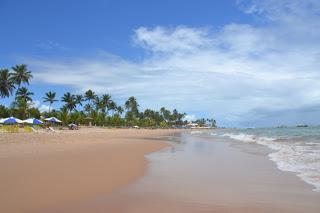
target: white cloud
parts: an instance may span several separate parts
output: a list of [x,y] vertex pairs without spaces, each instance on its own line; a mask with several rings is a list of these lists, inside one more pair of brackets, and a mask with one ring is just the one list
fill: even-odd
[[197,119],[196,115],[188,115],[190,114],[186,115],[184,119],[188,121],[195,121]]
[[39,42],[37,46],[40,48],[47,50],[56,50],[58,49],[63,50],[68,49],[59,43],[55,41],[50,40],[46,40],[46,41]]
[[29,107],[32,108],[37,108],[39,106],[40,102],[41,101],[36,101],[38,100],[30,102],[29,103]]
[[[125,60],[120,57],[105,53],[99,55],[95,58],[74,58],[67,61],[39,59],[30,59],[29,63],[34,71],[37,81],[70,86],[82,91],[91,88],[100,93],[110,93],[115,96],[123,99],[133,94],[140,100],[143,107],[151,107],[156,108],[161,106],[174,107],[188,112],[195,111],[201,112],[206,111],[210,117],[214,116],[220,123],[232,125],[254,122],[259,118],[257,109],[264,109],[263,112],[279,111],[283,112],[287,109],[298,108],[320,104],[320,85],[319,81],[320,53],[320,31],[319,4],[315,1],[299,1],[285,5],[290,1],[251,1],[251,5],[244,5],[241,0],[239,4],[250,14],[254,13],[264,18],[265,22],[260,25],[238,24],[234,23],[224,26],[218,32],[208,28],[196,28],[181,26],[168,28],[161,26],[153,28],[140,27],[134,31],[133,41],[136,45],[145,49],[149,53],[139,62]],[[250,112],[255,112],[256,117],[248,116]],[[308,11],[312,4],[311,15]]]
[[198,50],[207,46],[207,45],[211,45],[211,41],[212,42],[208,36],[209,31],[206,29],[197,29],[180,26],[175,28],[168,28],[159,26],[152,29],[149,29],[145,27],[141,27],[135,30],[134,38],[134,42],[138,45],[153,52],[177,53],[178,52],[192,52]]
[[251,14],[253,13],[261,15],[272,20],[279,20],[283,21],[288,20],[288,16],[296,19],[313,16],[317,16],[320,9],[320,2],[317,0],[280,0],[282,1],[276,0],[238,0],[238,3],[243,10],[247,13]]
[[48,112],[49,110],[49,106],[44,104],[41,104],[38,108],[40,112]]
[[37,108],[38,108],[40,112],[48,112],[49,110],[49,106],[44,104],[40,104],[42,103],[38,100],[35,100],[30,103],[30,107]]

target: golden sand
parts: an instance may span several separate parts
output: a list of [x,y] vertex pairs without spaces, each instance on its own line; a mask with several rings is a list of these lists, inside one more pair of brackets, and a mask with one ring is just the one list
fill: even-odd
[[157,136],[173,134],[176,130],[150,130],[116,129],[83,128],[77,131],[62,131],[58,133],[20,133],[8,134],[0,133],[0,212],[41,212],[53,208],[80,202],[87,199],[92,199],[100,195],[112,192],[116,189],[126,185],[144,174],[148,162],[143,155],[167,147],[168,144],[158,140],[144,139]]

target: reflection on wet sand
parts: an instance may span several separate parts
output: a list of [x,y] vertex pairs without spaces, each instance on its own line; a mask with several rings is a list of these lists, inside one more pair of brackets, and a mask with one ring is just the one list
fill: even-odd
[[277,170],[275,164],[267,158],[268,149],[258,145],[252,146],[248,144],[237,144],[227,139],[202,137],[182,132],[179,142],[173,147],[149,155],[150,166],[146,175],[137,182],[115,193],[78,206],[76,211],[89,212],[226,212],[320,212],[320,193],[314,192],[311,187],[298,179],[295,175]]

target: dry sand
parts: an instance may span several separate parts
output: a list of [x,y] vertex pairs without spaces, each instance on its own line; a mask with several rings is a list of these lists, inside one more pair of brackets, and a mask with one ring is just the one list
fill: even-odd
[[22,133],[8,134],[0,133],[0,212],[41,212],[62,206],[67,206],[110,193],[119,188],[128,184],[144,174],[148,162],[143,155],[166,147],[168,144],[158,140],[144,139],[165,135],[175,134],[176,130],[140,130],[128,129],[124,130],[89,128],[85,128],[78,131],[62,131],[58,133]]

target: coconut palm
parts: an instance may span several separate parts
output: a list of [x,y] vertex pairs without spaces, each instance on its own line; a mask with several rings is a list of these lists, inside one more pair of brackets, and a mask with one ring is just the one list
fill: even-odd
[[94,101],[96,101],[97,96],[94,91],[93,91],[90,89],[86,91],[84,97],[86,101],[89,101],[89,105],[87,105],[87,107],[88,111],[91,111],[92,110]]
[[86,91],[85,94],[85,100],[90,101],[90,102],[94,101],[97,95],[96,96],[95,92],[90,89]]
[[131,96],[133,97],[129,97],[129,98],[125,103],[125,107],[127,111],[125,117],[128,122],[129,125],[133,125],[139,117],[139,112],[138,108],[139,106],[135,97]]
[[30,96],[34,95],[34,93],[29,91],[26,87],[22,87],[18,89],[16,93],[16,98],[12,104],[12,106],[15,110],[15,113],[19,115],[18,117],[25,118],[28,116],[28,109],[32,106],[31,101],[32,103],[32,97]]
[[107,107],[109,108],[107,109],[112,111],[112,115],[113,115],[117,108],[117,106],[115,102],[114,101],[110,101]]
[[76,104],[82,106],[82,101],[83,103],[84,99],[82,95],[77,95],[75,96]]
[[101,110],[104,112],[108,111],[110,103],[112,102],[111,97],[109,94],[104,94],[103,96],[102,94],[101,101]]
[[91,105],[90,104],[86,104],[85,106],[84,104],[84,111],[86,112],[90,112],[91,110]]
[[125,105],[126,109],[131,110],[137,110],[138,106],[138,104],[136,98],[132,96],[133,97],[129,97],[127,101],[126,100]]
[[27,65],[23,64],[19,65],[17,65],[11,68],[13,69],[12,78],[14,82],[18,87],[17,88],[17,92],[20,88],[21,84],[25,83],[29,85],[29,80],[33,77],[30,70],[29,72],[28,68],[27,70]]
[[131,96],[133,97],[129,97],[127,101],[125,103],[125,108],[129,111],[133,113],[134,115],[138,115],[139,114],[138,109],[139,106],[135,97]]
[[13,78],[12,80],[12,75],[9,71],[8,69],[0,69],[0,97],[3,98],[9,97],[12,93],[14,89],[15,88]]
[[76,108],[76,105],[77,103],[75,95],[72,94],[68,92],[66,93],[65,93],[61,100],[63,102],[65,102],[65,105],[64,105],[69,111],[70,112]]
[[91,111],[93,109],[93,105],[94,105],[95,111],[98,112],[100,110],[104,112],[105,112],[104,107],[105,109],[105,106],[102,100],[103,99],[98,96],[96,96],[93,102],[93,103],[92,107],[89,103]]
[[59,101],[55,99],[56,95],[56,93],[54,92],[48,91],[50,92],[45,93],[45,97],[43,97],[44,102],[49,102],[49,112],[50,114],[51,106],[54,102]]
[[18,100],[22,100],[26,102],[31,102],[32,100],[31,96],[35,94],[34,93],[29,91],[28,90],[26,87],[22,87],[18,89],[16,95],[16,99]]
[[160,114],[165,122],[170,122],[172,116],[170,110],[166,109],[165,107],[161,107],[160,110]]
[[117,106],[116,109],[117,112],[120,116],[124,111],[123,107],[119,106]]

